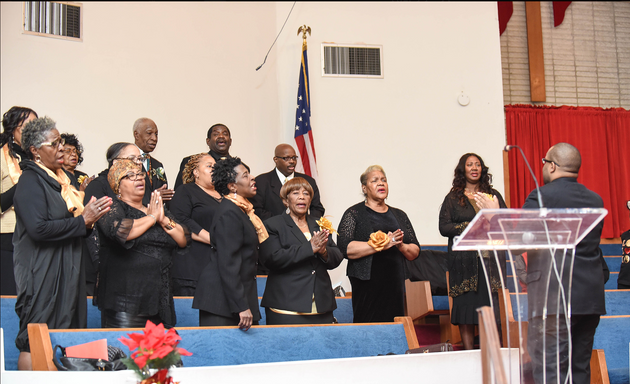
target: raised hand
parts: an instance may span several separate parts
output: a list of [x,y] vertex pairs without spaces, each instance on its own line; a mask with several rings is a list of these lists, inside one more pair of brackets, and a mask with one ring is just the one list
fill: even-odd
[[85,206],[82,214],[85,224],[87,228],[92,228],[95,223],[104,215],[111,209],[112,201],[111,197],[105,196],[98,199],[93,195],[90,200]]

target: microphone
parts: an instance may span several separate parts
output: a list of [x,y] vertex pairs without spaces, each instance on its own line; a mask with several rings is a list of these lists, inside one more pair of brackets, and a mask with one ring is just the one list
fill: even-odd
[[519,149],[521,155],[524,160],[535,183],[538,197],[539,207],[543,209],[543,205],[542,198],[540,192],[539,185],[538,181],[528,161],[521,148],[517,145],[506,145],[503,150],[507,152],[515,148]]

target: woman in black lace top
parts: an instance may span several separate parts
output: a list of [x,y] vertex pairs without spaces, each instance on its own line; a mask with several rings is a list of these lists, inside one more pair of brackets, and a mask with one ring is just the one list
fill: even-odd
[[349,208],[344,214],[338,229],[338,247],[349,261],[347,271],[352,287],[353,321],[357,323],[370,322],[393,322],[395,316],[404,316],[404,283],[407,273],[404,259],[413,260],[419,256],[420,247],[411,223],[403,211],[389,206],[384,202],[388,195],[388,185],[384,170],[379,165],[372,165],[362,174],[360,179],[365,200]]
[[[491,187],[492,176],[481,158],[473,153],[467,153],[461,157],[454,172],[453,188],[445,198],[441,208],[439,219],[439,230],[443,236],[448,237],[448,244],[449,296],[453,297],[453,305],[451,313],[451,321],[453,325],[459,325],[464,349],[473,349],[475,325],[479,323],[476,309],[482,306],[490,305],[488,290],[482,267],[476,251],[452,251],[454,237],[460,235],[475,216],[479,208],[475,201],[476,198],[483,198],[482,194],[494,195],[493,199],[502,209],[507,207],[500,193]],[[492,253],[484,251],[483,256],[493,292],[497,293],[501,285],[498,269]],[[502,253],[502,270],[505,271],[505,259]],[[494,311],[498,310],[497,304]]]
[[172,251],[177,247],[184,248],[190,240],[184,228],[173,220],[173,216],[165,210],[159,193],[153,192],[148,208],[141,204],[144,193],[145,174],[137,163],[129,160],[121,160],[112,165],[108,174],[108,179],[111,189],[119,196],[114,201],[110,211],[96,224],[99,232],[100,250],[99,278],[97,285],[97,301],[101,314],[103,328],[144,327],[148,319],[156,324],[163,323],[165,327],[175,326],[176,318],[172,294],[170,273]]

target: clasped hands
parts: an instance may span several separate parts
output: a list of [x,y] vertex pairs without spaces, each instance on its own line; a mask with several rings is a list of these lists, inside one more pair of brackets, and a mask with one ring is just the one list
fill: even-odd
[[479,192],[474,194],[475,203],[479,209],[499,209],[500,207],[498,199],[494,196]]
[[151,199],[148,205],[146,215],[155,218],[155,222],[162,226],[169,225],[170,220],[164,213],[163,200],[161,194],[157,189],[151,193]]
[[312,237],[310,241],[314,254],[324,254],[326,251],[326,246],[328,242],[328,237],[331,233],[327,230],[324,229],[318,232],[314,232]]

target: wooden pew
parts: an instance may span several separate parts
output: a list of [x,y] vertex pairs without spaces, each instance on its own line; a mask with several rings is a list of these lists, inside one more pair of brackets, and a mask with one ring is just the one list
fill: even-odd
[[[390,353],[403,354],[407,350],[419,347],[413,323],[409,317],[397,317],[393,323],[341,324],[309,325],[255,326],[245,333],[236,327],[192,327],[176,328],[182,339],[181,346],[194,354],[190,357],[183,357],[184,366],[203,366],[260,363],[276,361],[290,361],[349,357],[372,356]],[[57,370],[52,364],[53,344],[68,346],[106,338],[109,345],[121,346],[118,338],[142,329],[92,329],[70,330],[48,330],[47,324],[29,324],[29,333],[33,370]],[[237,360],[229,360],[231,356],[238,356]],[[128,353],[127,347],[122,347]],[[247,357],[243,360],[246,351]]]

